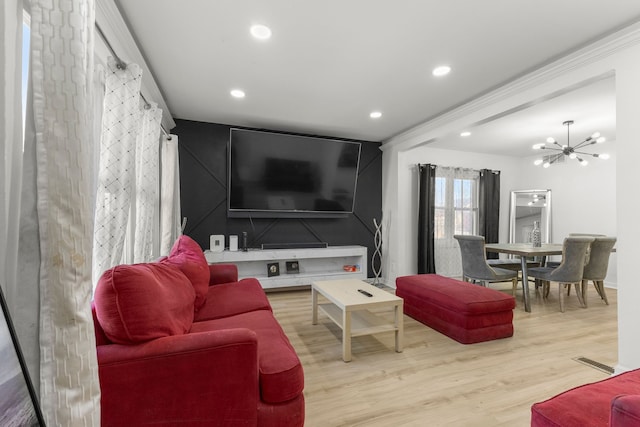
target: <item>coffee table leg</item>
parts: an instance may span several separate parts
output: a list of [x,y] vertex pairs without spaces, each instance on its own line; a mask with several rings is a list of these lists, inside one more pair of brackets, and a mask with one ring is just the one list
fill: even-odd
[[318,293],[316,289],[312,288],[312,295],[311,293],[312,299],[312,324],[316,326],[318,319]]
[[395,352],[402,352],[403,350],[403,308],[402,304],[395,306],[395,328],[396,326],[395,335]]
[[343,334],[343,362],[351,362],[351,312],[344,309],[343,314],[343,326],[342,330]]

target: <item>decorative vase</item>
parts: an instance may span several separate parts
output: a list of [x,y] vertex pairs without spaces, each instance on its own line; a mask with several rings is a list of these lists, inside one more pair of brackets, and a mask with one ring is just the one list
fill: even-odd
[[542,242],[541,241],[541,231],[539,225],[539,221],[534,221],[534,224],[533,229],[531,233],[531,239],[533,248],[534,247],[541,247]]

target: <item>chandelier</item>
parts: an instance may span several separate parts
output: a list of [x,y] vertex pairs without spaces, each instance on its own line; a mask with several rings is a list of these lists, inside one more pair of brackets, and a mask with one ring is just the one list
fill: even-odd
[[552,153],[534,161],[534,165],[541,165],[547,169],[551,164],[564,161],[565,157],[572,159],[576,159],[582,166],[586,166],[589,162],[580,156],[591,156],[596,158],[605,159],[609,158],[609,154],[599,154],[580,151],[586,149],[588,146],[605,142],[605,138],[600,136],[600,132],[596,132],[574,146],[570,145],[570,127],[575,121],[569,120],[562,123],[567,127],[567,141],[566,145],[562,145],[550,136],[545,143],[534,144],[533,149],[538,150],[551,150]]

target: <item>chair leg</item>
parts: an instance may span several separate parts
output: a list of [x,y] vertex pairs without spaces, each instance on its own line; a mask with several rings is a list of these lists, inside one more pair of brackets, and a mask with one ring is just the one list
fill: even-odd
[[603,299],[606,305],[609,305],[604,286],[604,282],[601,280],[599,281],[594,281],[594,282],[598,288],[599,289],[601,298]]
[[543,297],[544,299],[548,298],[548,296],[550,292],[550,282],[548,281],[542,281],[543,291]]
[[517,288],[518,278],[516,277],[512,279],[512,294],[515,298]]
[[587,293],[588,287],[588,280],[584,280],[584,278],[581,283],[581,287],[582,297],[584,304],[584,308],[588,307]]
[[[586,305],[583,296],[584,295],[582,286],[582,282],[576,282],[574,284],[577,296],[581,307],[586,308]],[[571,284],[568,284],[569,289],[571,286]]]
[[559,283],[559,297],[560,311],[563,312],[565,311],[564,291],[563,287],[564,285],[563,283]]

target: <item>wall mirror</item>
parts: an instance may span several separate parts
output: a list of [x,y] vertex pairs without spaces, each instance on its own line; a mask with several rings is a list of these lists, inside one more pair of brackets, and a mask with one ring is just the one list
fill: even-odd
[[538,221],[540,226],[542,243],[550,243],[551,190],[517,190],[511,192],[510,205],[509,230],[509,243],[531,243],[531,232],[534,227],[534,222]]

